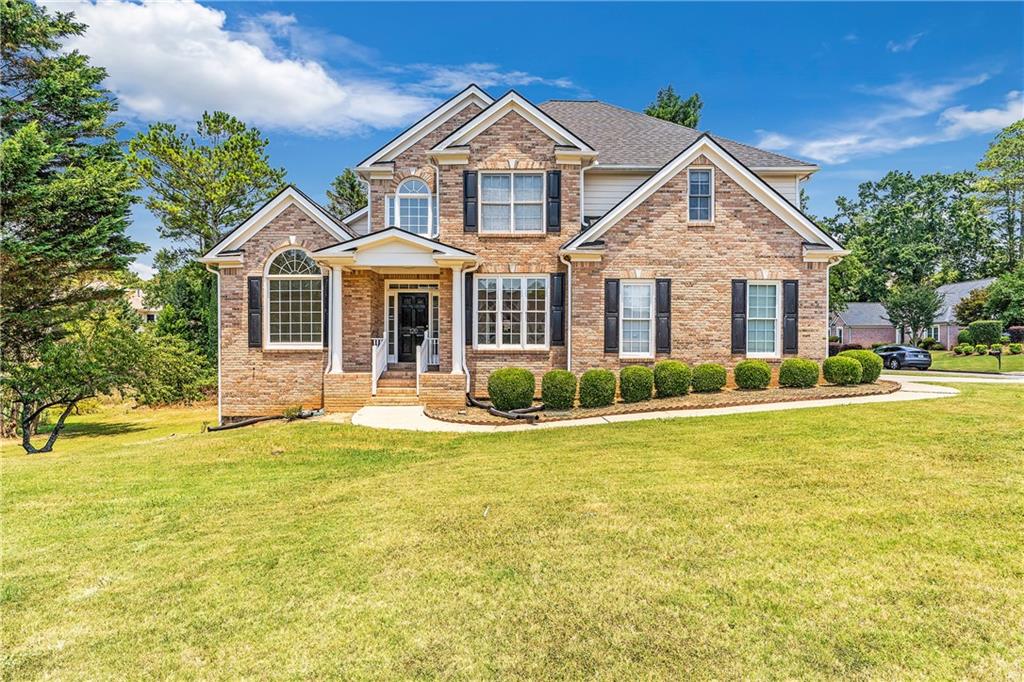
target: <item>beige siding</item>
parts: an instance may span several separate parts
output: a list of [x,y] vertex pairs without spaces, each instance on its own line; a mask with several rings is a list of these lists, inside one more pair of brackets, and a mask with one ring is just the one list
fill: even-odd
[[596,168],[584,173],[584,217],[595,216],[602,216],[649,177],[650,173],[621,173],[599,172]]
[[799,175],[786,176],[778,175],[766,175],[762,177],[767,183],[795,206],[799,206]]
[[369,217],[368,212],[365,213],[357,219],[349,221],[347,224],[356,234],[361,235],[367,234],[369,230]]

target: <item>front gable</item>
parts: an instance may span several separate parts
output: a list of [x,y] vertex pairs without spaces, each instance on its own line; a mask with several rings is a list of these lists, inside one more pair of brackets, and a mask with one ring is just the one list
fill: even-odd
[[395,228],[388,228],[364,236],[318,250],[313,255],[317,261],[327,265],[338,265],[357,268],[370,267],[410,267],[429,268],[473,264],[479,260],[470,252]]

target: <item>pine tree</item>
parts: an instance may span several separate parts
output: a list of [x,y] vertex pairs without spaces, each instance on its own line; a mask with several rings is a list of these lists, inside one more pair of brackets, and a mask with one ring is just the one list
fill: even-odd
[[644,113],[650,116],[692,128],[698,128],[703,103],[699,93],[694,93],[688,98],[684,100],[675,92],[672,84],[659,90],[655,102],[651,104],[645,109]]
[[337,216],[343,218],[367,205],[367,197],[364,184],[350,168],[347,168],[331,182],[331,187],[327,192],[330,210]]

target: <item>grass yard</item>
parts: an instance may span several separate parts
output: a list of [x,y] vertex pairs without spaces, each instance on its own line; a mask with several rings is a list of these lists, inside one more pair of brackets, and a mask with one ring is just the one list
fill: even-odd
[[425,677],[774,678],[1020,678],[1024,666],[1024,387],[960,384],[961,396],[939,400],[483,435],[393,433],[322,423],[277,424],[214,434],[199,433],[212,410],[108,411],[75,420],[55,454],[26,456],[8,442],[3,449],[2,675],[4,679]]
[[[996,357],[975,355],[965,356],[958,356],[951,351],[931,351],[933,361],[931,369],[957,371],[997,373],[999,369]],[[1002,372],[1024,372],[1024,354],[1014,355],[1004,352],[1002,359]]]

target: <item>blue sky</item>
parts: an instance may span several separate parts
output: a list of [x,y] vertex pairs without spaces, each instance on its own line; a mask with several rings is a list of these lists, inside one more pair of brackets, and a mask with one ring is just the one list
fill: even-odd
[[[189,124],[205,109],[225,109],[258,126],[269,137],[272,162],[287,168],[289,180],[320,200],[334,175],[366,156],[432,107],[473,80],[497,96],[512,86],[536,102],[551,98],[595,98],[640,111],[666,83],[685,94],[698,90],[705,101],[701,129],[818,163],[822,168],[807,185],[814,214],[831,214],[836,195],[853,195],[858,184],[896,168],[918,173],[972,168],[999,127],[1024,116],[1024,3],[795,4],[409,4],[114,2],[101,5],[43,0],[48,7],[74,10],[93,28],[75,44],[111,73],[108,85],[119,96],[128,134],[160,119]],[[155,249],[160,246],[154,218],[139,208],[131,233]],[[140,257],[140,272],[152,261],[153,252]]]

